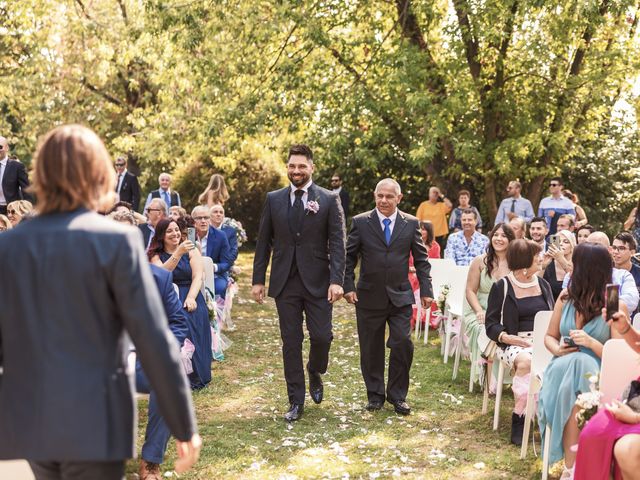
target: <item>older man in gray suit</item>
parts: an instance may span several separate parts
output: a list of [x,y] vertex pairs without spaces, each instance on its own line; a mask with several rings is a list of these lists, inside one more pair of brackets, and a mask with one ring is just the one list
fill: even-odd
[[107,207],[106,200],[115,196],[111,162],[103,144],[93,132],[80,125],[57,127],[46,136],[37,154],[34,173],[34,189],[40,205],[40,216],[0,236],[0,364],[4,369],[0,389],[0,459],[24,458],[28,460],[37,479],[110,480],[123,478],[125,459],[134,456],[136,418],[133,365],[127,360],[129,349],[128,333],[136,347],[139,358],[157,397],[162,416],[177,440],[178,461],[175,469],[185,471],[197,460],[201,442],[197,434],[191,395],[181,364],[178,346],[169,329],[161,301],[142,248],[139,232],[98,215],[95,211]]
[[[377,184],[374,194],[376,209],[353,217],[347,244],[347,256],[344,289],[346,301],[355,305],[361,357],[361,368],[368,394],[367,411],[380,410],[386,398],[393,405],[396,412],[405,415],[410,414],[410,407],[406,402],[413,351],[410,326],[414,296],[408,277],[410,255],[412,255],[420,288],[421,303],[426,308],[431,303],[433,294],[429,273],[430,269],[426,248],[421,237],[419,222],[416,218],[398,210],[397,206],[402,198],[400,186],[395,180],[387,178]],[[390,349],[388,379],[385,396],[384,370],[385,366],[384,340],[387,322],[389,326],[389,337],[387,345]],[[361,259],[360,276],[356,288],[355,281],[355,267]]]

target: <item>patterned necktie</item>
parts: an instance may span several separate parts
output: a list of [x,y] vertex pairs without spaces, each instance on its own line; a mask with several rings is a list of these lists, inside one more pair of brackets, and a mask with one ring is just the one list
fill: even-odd
[[390,229],[391,219],[387,218],[385,218],[384,220],[383,218],[384,229],[384,233],[386,244],[389,246],[391,237],[391,233]]
[[168,191],[164,191],[163,193],[164,199],[167,205],[167,207],[171,207],[171,200]]

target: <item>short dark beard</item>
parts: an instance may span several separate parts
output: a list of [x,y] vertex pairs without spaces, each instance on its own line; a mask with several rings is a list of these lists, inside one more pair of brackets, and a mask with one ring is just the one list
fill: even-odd
[[307,177],[301,180],[294,180],[292,177],[288,176],[289,179],[292,184],[296,187],[301,187],[305,185],[310,179],[310,177]]

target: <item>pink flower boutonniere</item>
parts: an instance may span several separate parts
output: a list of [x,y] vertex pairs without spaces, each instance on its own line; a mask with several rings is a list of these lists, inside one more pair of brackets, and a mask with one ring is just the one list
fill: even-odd
[[319,206],[318,202],[312,200],[307,202],[307,206],[306,210],[307,214],[316,214],[319,210],[320,206]]

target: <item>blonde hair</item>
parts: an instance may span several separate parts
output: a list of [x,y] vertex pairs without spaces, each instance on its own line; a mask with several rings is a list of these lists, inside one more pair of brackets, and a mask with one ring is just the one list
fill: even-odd
[[0,214],[0,227],[5,227],[2,229],[6,230],[11,229],[13,226],[7,216]]
[[570,243],[573,249],[576,247],[577,243],[576,238],[574,234],[568,230],[562,230],[558,232],[557,233],[557,234],[565,237]]
[[10,202],[7,206],[7,210],[12,209],[16,211],[18,215],[23,216],[33,210],[33,205],[30,201],[24,200],[15,200],[17,201]]
[[92,130],[80,125],[71,124],[58,127],[45,134],[35,155],[33,190],[38,199],[40,212],[45,213],[70,211],[83,207],[93,210],[108,210],[115,201],[115,178],[110,157],[102,141]]
[[211,191],[213,203],[218,203],[222,205],[230,198],[223,175],[217,174],[213,174],[211,177],[207,186],[203,192],[198,198],[198,202],[202,204],[208,203],[208,195]]

